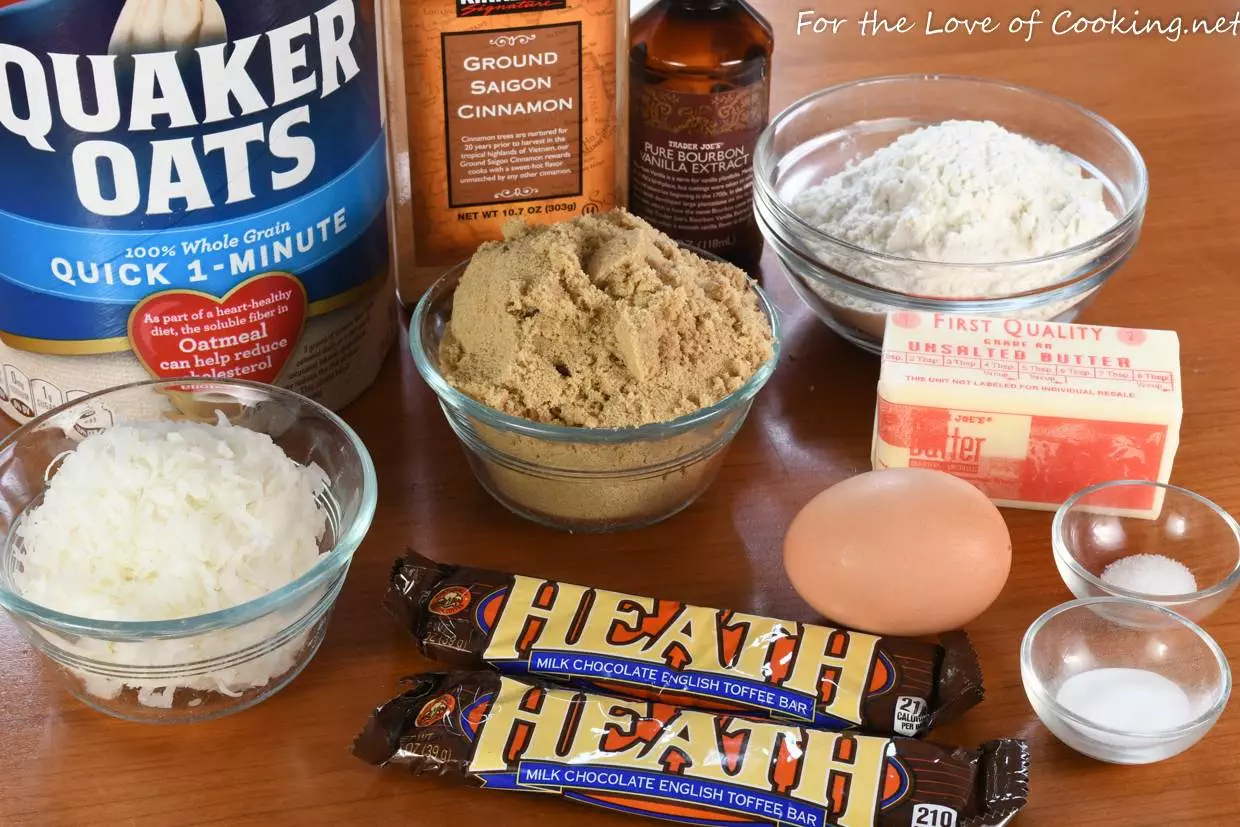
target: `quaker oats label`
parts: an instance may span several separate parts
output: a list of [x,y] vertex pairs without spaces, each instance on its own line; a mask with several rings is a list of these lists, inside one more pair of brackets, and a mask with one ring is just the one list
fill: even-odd
[[0,0],[0,272],[0,410],[22,421],[93,390],[146,378],[214,377],[279,383],[338,408],[370,384],[394,335],[390,309],[387,165],[373,1],[363,0]]

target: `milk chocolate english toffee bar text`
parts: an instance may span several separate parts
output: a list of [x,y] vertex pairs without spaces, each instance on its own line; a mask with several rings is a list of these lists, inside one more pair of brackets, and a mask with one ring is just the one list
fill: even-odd
[[412,774],[452,775],[488,788],[548,793],[619,811],[694,824],[806,825],[810,827],[914,827],[919,824],[976,827],[1005,824],[1027,801],[1028,751],[1021,740],[994,741],[974,750],[943,747],[916,739],[827,732],[785,722],[772,722],[685,709],[649,700],[622,699],[479,671],[427,674],[408,679],[411,689],[377,709],[354,745],[354,754],[371,764],[403,766]]
[[816,728],[917,736],[975,706],[983,697],[981,673],[974,650],[962,631],[943,636],[940,645],[691,605],[493,571],[438,564],[411,551],[394,566],[384,603],[430,658],[464,668],[487,666],[509,676],[535,676],[585,689],[719,711],[802,722]]

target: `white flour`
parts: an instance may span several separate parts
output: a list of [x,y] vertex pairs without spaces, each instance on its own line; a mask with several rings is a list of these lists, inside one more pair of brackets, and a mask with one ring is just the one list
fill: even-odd
[[989,122],[949,121],[902,135],[895,142],[798,196],[793,206],[802,217],[826,233],[864,249],[920,260],[948,263],[989,263],[1018,261],[1057,253],[1097,236],[1116,222],[1105,203],[1102,181],[1083,176],[1079,163],[1058,148],[1041,144]]
[[[888,290],[939,298],[994,297],[1034,290],[1060,281],[1077,262],[1022,267],[1015,271],[963,271],[949,265],[1023,261],[1063,251],[1099,235],[1117,222],[1106,203],[1103,181],[1085,175],[1079,163],[1061,149],[1039,143],[988,121],[949,121],[913,131],[794,198],[792,208],[820,231],[861,248],[926,263],[878,266],[838,251],[822,250],[826,262],[850,276]],[[880,313],[887,309],[815,283],[814,290],[827,302],[863,312]],[[1067,308],[1055,304],[1033,311],[1040,318],[1051,318]]]

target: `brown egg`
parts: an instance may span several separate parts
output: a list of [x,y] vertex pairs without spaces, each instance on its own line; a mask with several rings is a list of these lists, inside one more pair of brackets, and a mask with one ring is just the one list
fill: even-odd
[[807,603],[835,624],[879,634],[907,636],[927,635],[960,628],[978,617],[995,601],[1005,585],[1011,566],[1011,543],[1008,529],[998,509],[975,486],[943,472],[921,469],[891,469],[860,474],[826,490],[809,502],[794,520],[784,540],[784,567],[793,586]]

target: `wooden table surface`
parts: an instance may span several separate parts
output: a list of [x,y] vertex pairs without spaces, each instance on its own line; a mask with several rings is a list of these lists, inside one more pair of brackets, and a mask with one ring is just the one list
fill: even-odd
[[[344,413],[375,453],[381,498],[373,530],[358,552],[322,650],[303,675],[279,695],[253,710],[212,723],[175,728],[133,725],[96,714],[54,689],[38,659],[5,618],[0,623],[0,825],[374,824],[481,825],[502,817],[505,827],[635,824],[640,821],[548,798],[482,792],[376,770],[350,757],[348,746],[374,705],[394,693],[398,677],[430,666],[378,605],[389,563],[407,543],[438,558],[793,618],[813,618],[786,582],[779,560],[782,534],[799,507],[820,489],[867,468],[878,361],[844,343],[801,308],[769,260],[764,281],[788,319],[784,360],[738,438],[718,482],[694,507],[664,524],[618,536],[572,536],[543,529],[508,514],[475,484],[431,394],[418,378],[402,341],[373,390]],[[985,75],[1042,87],[1098,111],[1130,135],[1146,156],[1153,184],[1147,224],[1138,251],[1084,317],[1090,322],[1177,329],[1182,337],[1186,413],[1174,479],[1240,514],[1240,403],[1235,377],[1240,371],[1240,277],[1240,197],[1240,37],[1188,35],[1176,44],[1152,36],[1055,37],[1043,30],[1027,45],[1011,35],[860,37],[853,26],[868,3],[832,2],[829,13],[854,20],[836,35],[795,37],[796,3],[769,0],[758,4],[779,31],[775,108],[828,83],[874,74],[931,71]],[[1017,825],[1141,826],[1235,824],[1240,788],[1240,713],[1231,710],[1199,746],[1174,760],[1143,768],[1116,768],[1081,758],[1058,743],[1035,719],[1019,683],[1018,646],[1023,631],[1041,612],[1070,597],[1051,564],[1048,513],[1007,512],[1016,554],[1011,579],[997,604],[969,629],[981,653],[989,691],[986,702],[935,738],[969,745],[1002,735],[1028,738],[1034,757],[1032,799]],[[897,1],[878,5],[886,17],[991,14],[1004,21],[1037,5],[957,0],[931,6]],[[1240,600],[1208,620],[1208,629],[1227,650],[1240,651]],[[1185,16],[1232,16],[1234,4],[1180,1],[1175,4]],[[1077,15],[1112,9],[1109,2],[1074,5]]]

